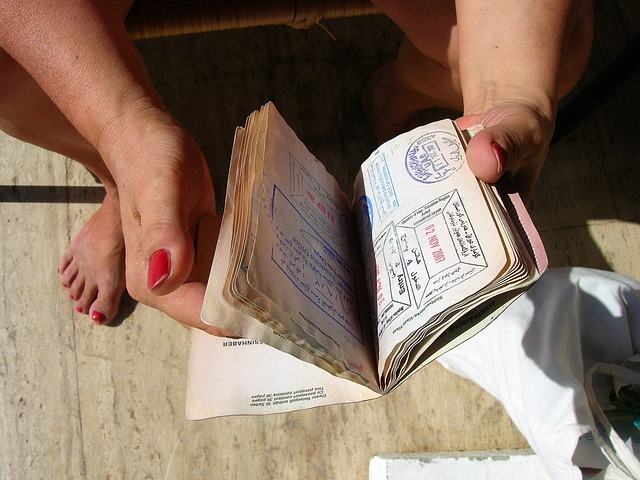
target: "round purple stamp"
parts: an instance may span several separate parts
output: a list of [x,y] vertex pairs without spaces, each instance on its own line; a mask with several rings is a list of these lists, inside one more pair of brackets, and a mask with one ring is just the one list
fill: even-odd
[[459,169],[464,162],[465,158],[461,143],[457,136],[449,132],[443,131],[435,131],[421,136],[413,142],[407,151],[405,159],[405,167],[410,176],[415,180],[422,183],[437,183],[449,177]]

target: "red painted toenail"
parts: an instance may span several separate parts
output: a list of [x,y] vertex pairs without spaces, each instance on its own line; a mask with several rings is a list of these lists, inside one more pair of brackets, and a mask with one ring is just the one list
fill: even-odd
[[82,307],[78,306],[76,306],[76,311],[80,313],[83,313],[83,311]]
[[98,311],[94,311],[91,316],[92,321],[97,324],[101,324],[105,323],[106,319],[106,316],[102,313]]
[[75,300],[76,299],[74,295],[72,294],[70,294],[69,297],[71,300]]
[[68,288],[68,285],[64,282],[62,282],[62,284],[64,288]]
[[155,252],[150,259],[149,263],[147,283],[149,290],[152,290],[159,287],[169,275],[170,271],[170,259],[168,250],[163,249]]

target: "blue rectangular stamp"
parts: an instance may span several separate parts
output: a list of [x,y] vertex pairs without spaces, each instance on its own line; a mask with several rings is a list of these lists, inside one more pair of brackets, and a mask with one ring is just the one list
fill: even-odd
[[399,204],[394,185],[389,171],[384,153],[380,152],[376,152],[377,154],[375,158],[368,168],[367,172],[371,185],[371,190],[377,207],[379,219],[382,221],[397,208]]

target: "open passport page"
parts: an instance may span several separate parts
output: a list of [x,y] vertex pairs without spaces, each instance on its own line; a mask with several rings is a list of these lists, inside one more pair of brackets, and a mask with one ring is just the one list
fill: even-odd
[[197,248],[202,257],[215,247],[202,312],[202,321],[234,333],[238,338],[218,338],[193,329],[188,373],[187,418],[196,419],[226,415],[276,413],[324,405],[372,399],[392,390],[423,366],[482,329],[539,278],[548,262],[539,236],[517,194],[507,184],[488,185],[476,179],[465,162],[465,146],[469,132],[461,132],[452,120],[444,120],[417,128],[380,146],[362,165],[354,184],[354,200],[348,199],[334,179],[288,127],[271,102],[249,116],[245,126],[236,130],[223,217],[217,244],[202,224]]

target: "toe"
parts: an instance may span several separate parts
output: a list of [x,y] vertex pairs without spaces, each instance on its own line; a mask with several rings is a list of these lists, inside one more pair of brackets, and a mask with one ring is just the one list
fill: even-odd
[[113,320],[117,314],[120,301],[123,291],[117,292],[113,292],[110,294],[105,294],[101,291],[98,291],[98,295],[90,307],[89,312],[90,317],[95,324],[107,324]]
[[72,262],[61,272],[63,285],[69,288],[73,286],[78,276],[79,270],[77,264]]
[[60,259],[59,262],[57,269],[58,273],[62,274],[69,266],[72,262],[73,260],[73,256],[70,250],[67,250]]
[[74,301],[79,301],[83,294],[85,287],[85,283],[84,279],[78,275],[74,278],[70,284],[68,284],[69,288],[69,298]]
[[95,298],[97,293],[97,288],[94,286],[85,284],[85,287],[81,296],[77,299],[76,306],[76,310],[78,313],[89,314],[91,304]]
[[103,325],[107,324],[111,321],[101,310],[97,309],[94,309],[90,310],[89,315],[94,324],[99,325]]
[[100,286],[99,284],[95,297],[90,305],[89,316],[95,324],[106,324],[112,321],[117,315],[122,295],[125,289],[125,283],[118,277],[114,277],[104,281]]

